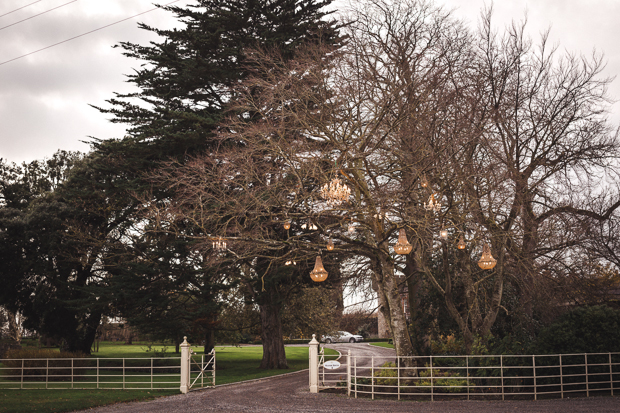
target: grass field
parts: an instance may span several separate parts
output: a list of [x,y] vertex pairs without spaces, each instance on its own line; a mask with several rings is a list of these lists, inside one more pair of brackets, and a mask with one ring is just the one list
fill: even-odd
[[393,349],[394,348],[393,344],[392,344],[385,342],[377,342],[373,343],[368,343],[374,346],[376,346],[380,347]]
[[[46,390],[0,390],[0,413],[45,412],[65,412],[109,404],[139,400],[146,400],[179,393],[177,390]],[[262,356],[262,346],[231,347],[227,346],[216,346],[216,384],[223,384],[271,376],[300,370],[308,368],[308,348],[304,346],[287,346],[286,351],[289,370],[262,370],[258,369]],[[149,358],[153,356],[153,352],[146,352],[147,346],[143,344],[126,345],[115,343],[101,343],[100,351],[91,356],[102,358]],[[174,352],[174,347],[169,347],[164,353],[170,357],[179,357]],[[162,346],[152,346],[159,351]],[[326,348],[326,352],[337,353]]]

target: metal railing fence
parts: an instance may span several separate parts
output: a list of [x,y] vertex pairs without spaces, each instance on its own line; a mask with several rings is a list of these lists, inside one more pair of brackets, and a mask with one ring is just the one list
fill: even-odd
[[[17,389],[108,389],[157,390],[180,389],[182,357],[167,357],[165,358],[47,358],[25,359],[0,359],[0,390]],[[195,355],[191,358],[189,378],[191,388],[198,388],[215,385],[215,350],[206,355]]]
[[[431,399],[457,397],[469,399],[480,397],[485,398],[515,398],[564,397],[569,395],[590,396],[594,394],[607,394],[613,396],[620,386],[620,353],[585,353],[583,354],[447,356],[407,357],[371,357],[369,365],[366,357],[349,355],[347,381],[348,395],[368,395],[372,398],[379,395],[393,395],[399,399],[427,397]],[[363,358],[365,367],[358,367],[358,358]]]

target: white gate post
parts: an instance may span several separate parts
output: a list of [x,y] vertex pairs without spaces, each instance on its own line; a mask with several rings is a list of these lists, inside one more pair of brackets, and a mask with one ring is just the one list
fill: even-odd
[[181,364],[180,391],[185,394],[189,392],[190,372],[190,350],[191,346],[187,341],[187,337],[184,337],[184,342],[180,345],[181,351]]
[[318,393],[319,372],[318,363],[318,349],[319,343],[316,339],[316,335],[312,334],[312,339],[309,343],[309,379],[310,393]]

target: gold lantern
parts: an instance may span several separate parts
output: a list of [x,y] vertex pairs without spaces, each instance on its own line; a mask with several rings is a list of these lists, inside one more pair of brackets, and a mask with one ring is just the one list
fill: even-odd
[[333,251],[334,249],[334,244],[332,240],[331,239],[331,238],[328,240],[327,247],[326,247],[328,251]]
[[287,220],[287,221],[284,222],[283,226],[285,230],[289,230],[291,226],[291,222]]
[[461,233],[459,240],[458,245],[457,243],[457,247],[459,250],[463,250],[466,248],[466,244],[464,239],[464,235],[462,234]]
[[496,265],[497,261],[493,257],[491,254],[490,248],[486,242],[483,246],[483,250],[482,255],[478,263],[478,264],[481,269],[487,270],[493,269]]
[[448,238],[448,230],[444,228],[442,228],[440,232],[440,237],[445,240]]
[[399,233],[398,242],[394,245],[394,249],[395,253],[402,255],[405,255],[410,253],[412,249],[412,245],[408,242],[406,235],[405,228],[400,228]]
[[327,271],[324,269],[321,258],[320,256],[317,256],[314,269],[310,272],[311,279],[316,282],[321,282],[325,281],[328,275]]

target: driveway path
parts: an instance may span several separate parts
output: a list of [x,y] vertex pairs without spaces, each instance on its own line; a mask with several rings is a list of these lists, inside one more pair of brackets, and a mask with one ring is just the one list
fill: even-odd
[[[355,399],[343,395],[327,393],[311,394],[308,389],[308,371],[294,373],[255,381],[224,386],[161,398],[152,401],[119,404],[87,410],[87,412],[106,413],[120,412],[127,413],[183,413],[206,412],[251,412],[264,413],[287,412],[318,412],[332,413],[347,412],[396,413],[412,412],[429,413],[470,413],[474,411],[478,413],[526,412],[565,413],[615,413],[620,412],[620,397],[601,397],[536,401],[443,401],[427,402]],[[354,348],[356,352],[367,351],[366,343],[330,345],[340,351]]]

